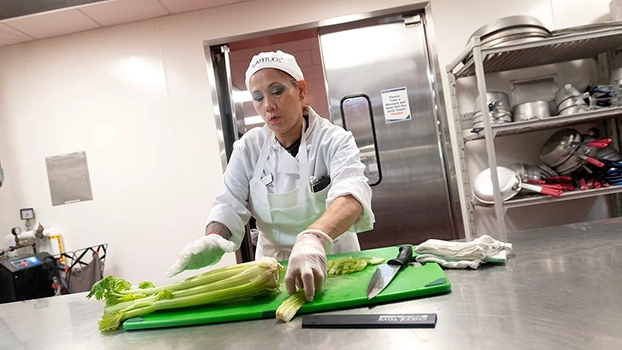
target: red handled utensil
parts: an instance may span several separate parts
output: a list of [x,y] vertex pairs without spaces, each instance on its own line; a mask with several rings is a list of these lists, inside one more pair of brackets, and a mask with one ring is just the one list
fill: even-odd
[[521,188],[531,191],[543,194],[552,196],[557,198],[561,198],[563,194],[563,192],[559,189],[550,188],[538,185],[524,184],[520,184]]
[[558,176],[554,176],[548,177],[543,180],[548,181],[556,181],[571,182],[572,180],[573,179],[569,176],[565,176],[559,175]]
[[565,188],[561,185],[563,184],[541,184],[540,186],[544,188],[549,188],[558,190],[562,190]]
[[532,178],[528,179],[527,179],[526,183],[531,184],[539,185],[543,185],[546,184],[546,181],[542,180],[530,179]]
[[585,145],[589,147],[600,148],[607,148],[612,141],[611,137],[606,139],[603,139],[591,141],[581,142],[574,142],[574,144],[581,145]]

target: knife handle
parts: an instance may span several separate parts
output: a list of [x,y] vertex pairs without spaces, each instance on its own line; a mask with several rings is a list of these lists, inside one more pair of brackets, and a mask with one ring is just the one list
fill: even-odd
[[389,265],[398,265],[402,267],[406,265],[412,258],[412,247],[409,245],[403,245],[399,247],[399,252],[397,257],[389,260],[387,263]]

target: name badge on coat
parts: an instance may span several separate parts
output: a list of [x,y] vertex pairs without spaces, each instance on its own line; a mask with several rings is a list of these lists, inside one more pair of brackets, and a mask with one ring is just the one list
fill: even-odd
[[266,186],[272,183],[273,182],[273,178],[272,174],[269,174],[261,178],[261,182]]

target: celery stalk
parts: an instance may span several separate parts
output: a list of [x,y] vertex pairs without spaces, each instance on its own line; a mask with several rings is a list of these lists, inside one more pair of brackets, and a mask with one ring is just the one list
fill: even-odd
[[284,321],[285,322],[289,322],[295,315],[298,310],[304,305],[306,301],[304,293],[304,289],[300,289],[297,291],[282,302],[277,309],[276,313],[276,317]]

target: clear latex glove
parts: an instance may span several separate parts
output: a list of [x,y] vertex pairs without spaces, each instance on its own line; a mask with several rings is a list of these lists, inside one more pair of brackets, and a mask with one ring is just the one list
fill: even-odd
[[305,299],[309,302],[313,300],[315,294],[321,290],[326,276],[326,253],[332,251],[333,241],[326,233],[319,230],[312,229],[303,231],[298,235],[289,258],[285,279],[285,283],[287,291],[290,295],[296,293],[296,287],[305,290]]
[[211,233],[187,245],[179,255],[178,259],[168,270],[166,274],[168,277],[172,277],[180,273],[185,270],[190,270],[199,269],[217,263],[221,259],[225,252],[231,252],[235,251],[235,244],[232,242],[215,233]]

